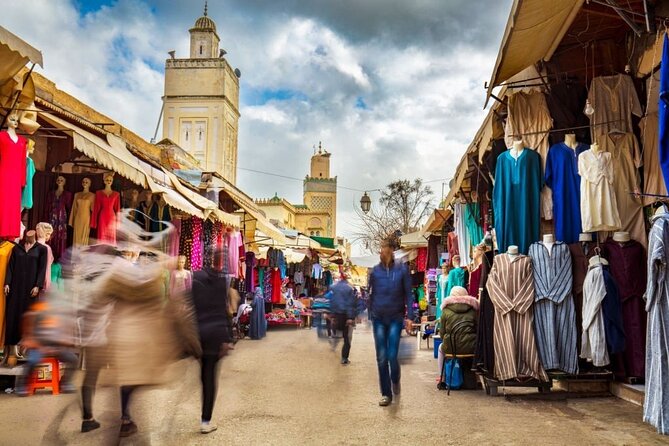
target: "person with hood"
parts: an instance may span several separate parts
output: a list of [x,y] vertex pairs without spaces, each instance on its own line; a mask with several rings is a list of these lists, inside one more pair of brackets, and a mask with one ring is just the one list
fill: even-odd
[[450,296],[445,299],[442,303],[442,312],[440,322],[439,336],[443,339],[440,347],[439,370],[442,370],[443,363],[444,359],[454,354],[461,355],[470,354],[474,354],[476,348],[477,334],[476,324],[478,317],[479,302],[476,298],[469,296],[467,291],[464,287],[456,286],[451,289]]
[[382,245],[380,252],[380,263],[373,268],[369,276],[369,285],[370,292],[369,305],[371,313],[381,393],[382,397],[379,402],[379,406],[387,406],[391,404],[394,395],[400,395],[400,380],[401,374],[398,356],[401,333],[404,326],[413,319],[413,311],[412,304],[413,300],[412,283],[408,268],[395,260],[392,243],[386,241]]
[[[335,330],[342,333],[344,343],[341,354],[341,364],[346,365],[350,363],[349,359],[349,355],[351,347],[351,339],[357,313],[357,300],[355,291],[348,281],[345,273],[342,273],[339,281],[330,288],[332,295],[330,305],[331,316],[331,321]],[[332,340],[334,349],[336,347],[338,337]]]

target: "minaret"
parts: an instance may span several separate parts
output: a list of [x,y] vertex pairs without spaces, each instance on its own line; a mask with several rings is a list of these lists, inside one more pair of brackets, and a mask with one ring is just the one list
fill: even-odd
[[232,183],[236,184],[239,110],[239,71],[232,68],[223,56],[225,52],[220,49],[220,41],[215,23],[208,15],[208,6],[205,1],[204,14],[196,20],[194,25],[190,30],[190,58],[180,59],[173,56],[166,60],[165,71],[163,138],[168,138],[184,149],[198,160],[204,171],[218,172]]
[[337,177],[330,177],[330,160],[331,154],[322,148],[322,144],[319,141],[319,147],[317,152],[311,158],[311,169],[310,174],[305,179],[303,184],[304,198],[304,204],[307,205],[310,211],[315,211],[326,212],[330,218],[326,228],[326,237],[336,238],[337,196]]

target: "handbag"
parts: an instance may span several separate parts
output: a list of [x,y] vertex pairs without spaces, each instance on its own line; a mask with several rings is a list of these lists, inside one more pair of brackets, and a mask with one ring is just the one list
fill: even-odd
[[463,374],[460,362],[458,358],[451,358],[446,360],[446,364],[444,368],[444,373],[443,382],[445,382],[448,388],[452,390],[458,390],[462,387],[463,383]]

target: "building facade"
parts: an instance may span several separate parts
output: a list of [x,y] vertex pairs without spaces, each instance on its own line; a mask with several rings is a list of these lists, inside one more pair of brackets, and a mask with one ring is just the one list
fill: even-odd
[[190,57],[183,59],[176,58],[173,52],[165,65],[165,78],[163,123],[163,138],[168,138],[196,158],[204,171],[217,172],[233,184],[236,184],[238,152],[239,91],[239,71],[233,69],[224,57],[225,52],[219,48],[220,42],[214,21],[208,17],[205,5],[204,15],[196,20],[194,27],[190,29]]
[[320,143],[318,151],[311,158],[311,165],[310,172],[303,181],[303,204],[292,204],[276,195],[272,198],[255,200],[258,206],[272,222],[286,229],[293,229],[307,235],[332,238],[336,238],[337,198],[337,177],[330,177],[330,162],[331,154],[323,149]]

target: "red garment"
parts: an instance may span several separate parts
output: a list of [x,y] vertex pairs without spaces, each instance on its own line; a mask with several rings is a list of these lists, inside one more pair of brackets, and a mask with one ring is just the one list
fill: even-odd
[[453,256],[460,255],[459,251],[458,238],[455,232],[449,232],[448,235],[448,243],[449,263],[455,257]]
[[95,202],[91,219],[91,228],[97,229],[97,238],[98,242],[106,242],[112,244],[116,243],[117,214],[120,210],[120,194],[114,190],[108,197],[104,192],[104,190],[100,190],[96,192]]
[[427,264],[428,252],[427,246],[423,248],[418,248],[417,256],[416,261],[416,270],[419,272],[425,272],[427,268]]
[[2,200],[0,200],[0,238],[13,239],[21,236],[21,203],[22,189],[26,183],[26,139],[20,136],[15,144],[7,132],[3,130],[0,134],[0,190],[2,194]]
[[271,299],[271,303],[276,304],[280,303],[282,294],[281,291],[282,285],[281,272],[277,269],[272,269],[270,278],[272,290]]
[[473,296],[474,297],[479,298],[479,292],[481,277],[483,269],[482,263],[474,271],[470,272],[470,275],[468,289],[469,296]]

